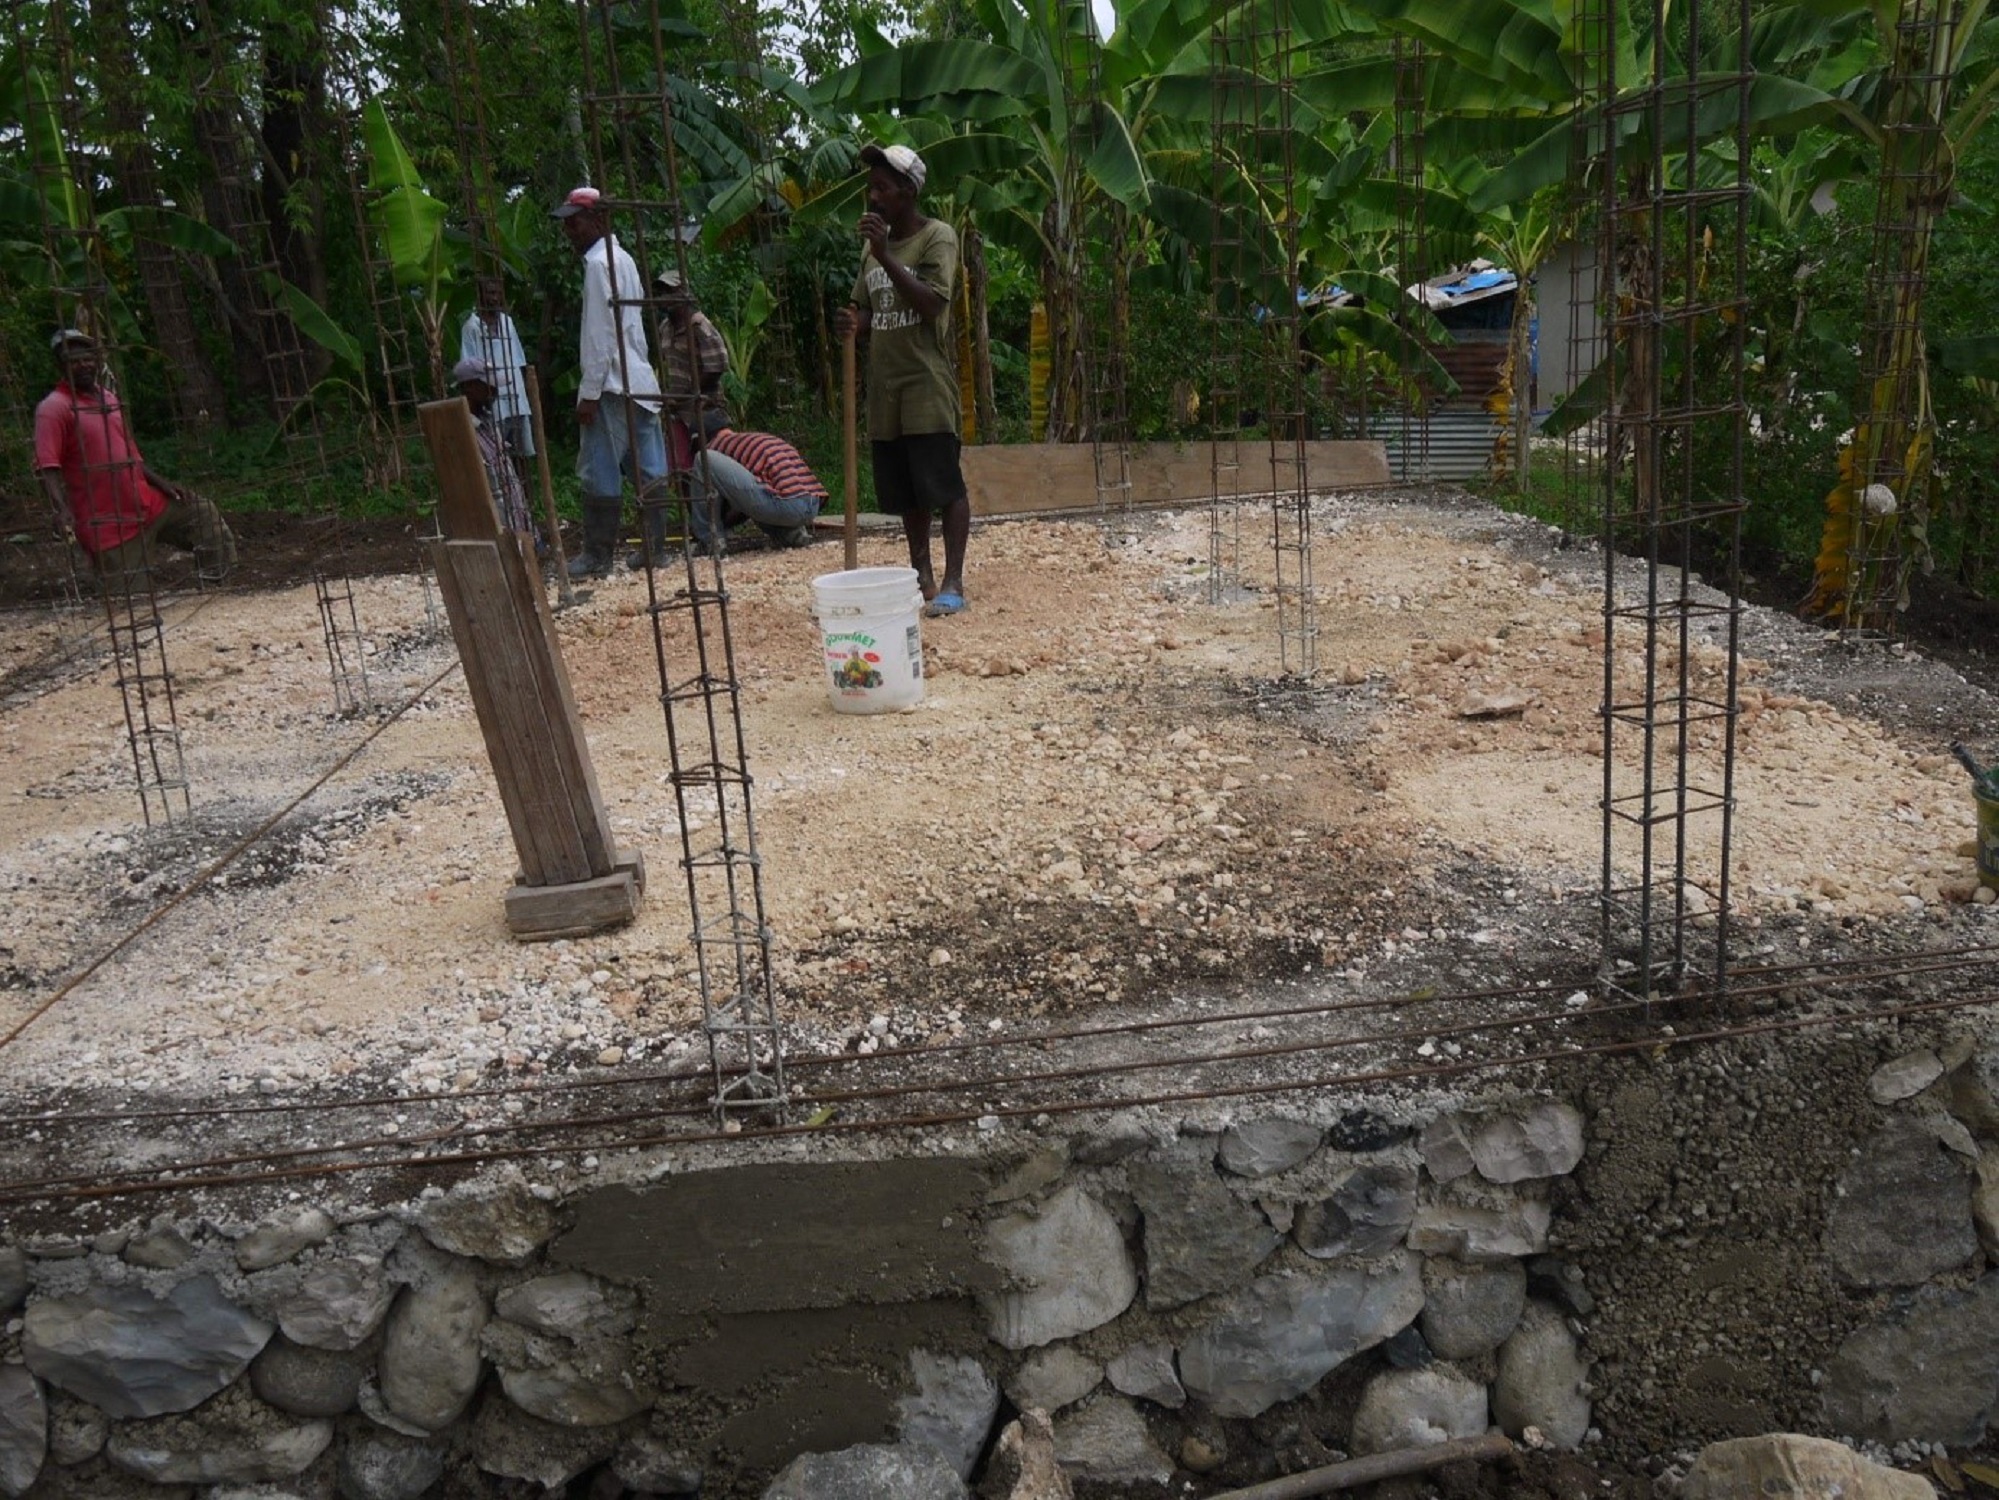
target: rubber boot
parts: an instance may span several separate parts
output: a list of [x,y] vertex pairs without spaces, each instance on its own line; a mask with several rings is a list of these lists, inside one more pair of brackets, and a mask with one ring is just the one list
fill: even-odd
[[655,567],[661,564],[667,559],[668,511],[665,502],[649,502],[642,498],[639,506],[643,543],[629,552],[626,557],[627,567],[635,571],[645,568],[648,547]]
[[622,508],[622,499],[585,496],[581,503],[583,542],[582,550],[569,563],[569,576],[574,579],[605,576],[611,570]]

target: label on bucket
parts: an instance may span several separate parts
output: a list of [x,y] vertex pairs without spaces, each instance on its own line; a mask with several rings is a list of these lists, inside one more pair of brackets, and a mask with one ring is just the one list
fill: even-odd
[[834,690],[842,696],[859,697],[882,685],[880,642],[873,634],[863,631],[828,632],[824,637],[824,653]]
[[920,639],[920,625],[913,622],[907,628],[906,649],[912,676],[917,679],[923,678],[923,663]]

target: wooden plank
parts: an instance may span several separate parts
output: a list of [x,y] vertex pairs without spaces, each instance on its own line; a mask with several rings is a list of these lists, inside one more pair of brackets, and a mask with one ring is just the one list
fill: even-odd
[[640,902],[640,886],[629,869],[621,869],[607,875],[573,883],[537,886],[517,885],[510,890],[505,901],[506,920],[511,933],[521,940],[536,941],[585,936],[634,919]]
[[419,420],[432,456],[440,486],[439,519],[444,536],[453,540],[491,540],[499,536],[498,514],[480,453],[468,404],[461,396],[419,404]]
[[[1091,447],[1081,444],[970,445],[962,449],[962,465],[975,516],[996,516],[1096,509],[1098,501],[1095,462]],[[1130,447],[1131,503],[1150,505],[1189,504],[1209,500],[1214,494],[1213,456],[1208,444],[1148,443]],[[1320,441],[1304,443],[1307,488],[1315,492],[1390,483],[1385,446],[1377,441]],[[1245,440],[1238,448],[1240,467],[1226,483],[1228,493],[1250,495],[1294,487],[1294,444],[1276,444],[1278,461],[1274,466],[1269,442]]]
[[513,547],[500,543],[500,562],[525,639],[527,663],[535,679],[535,697],[548,726],[551,751],[561,766],[561,786],[568,799],[571,819],[581,839],[591,876],[607,874],[620,863],[556,631],[548,598],[535,575],[537,566],[529,537],[512,537]]
[[483,686],[474,692],[481,728],[504,800],[509,782],[514,790],[508,813],[524,869],[537,885],[583,881],[605,871],[592,868],[574,813],[574,798],[566,781],[571,765],[555,752],[556,730],[540,697],[533,655],[538,645],[545,650],[538,616],[523,619],[516,607],[496,541],[449,541],[433,545],[453,574],[458,605],[449,612],[468,680],[479,677]]

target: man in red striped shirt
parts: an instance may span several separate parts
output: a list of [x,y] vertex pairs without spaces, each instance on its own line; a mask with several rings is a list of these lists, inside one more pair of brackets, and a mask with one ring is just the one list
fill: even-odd
[[738,431],[724,427],[712,433],[694,463],[692,486],[692,530],[698,545],[718,549],[721,538],[713,533],[718,519],[722,530],[744,519],[755,523],[781,547],[805,546],[813,540],[812,523],[829,494],[793,446],[772,434]]

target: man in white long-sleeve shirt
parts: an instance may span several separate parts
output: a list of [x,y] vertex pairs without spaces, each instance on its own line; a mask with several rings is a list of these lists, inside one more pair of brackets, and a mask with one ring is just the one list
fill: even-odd
[[581,373],[576,412],[581,431],[578,471],[582,489],[583,548],[569,566],[572,577],[600,576],[609,571],[617,545],[624,479],[631,478],[639,501],[646,548],[657,561],[664,549],[669,492],[667,459],[660,417],[662,390],[648,352],[642,312],[645,290],[635,261],[609,234],[609,211],[597,189],[585,186],[573,190],[553,212],[571,245],[584,262],[579,356]]
[[[514,322],[505,307],[504,284],[499,276],[481,276],[477,283],[477,303],[462,325],[459,360],[478,359],[488,367],[494,391],[493,418],[513,455],[520,461],[535,457],[531,414],[525,386],[526,353]],[[523,480],[528,476],[516,466]]]

